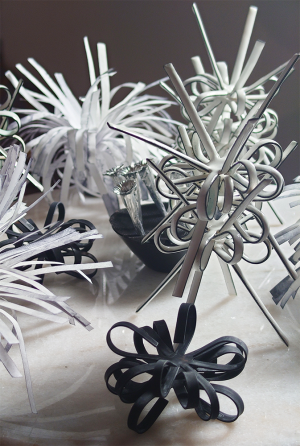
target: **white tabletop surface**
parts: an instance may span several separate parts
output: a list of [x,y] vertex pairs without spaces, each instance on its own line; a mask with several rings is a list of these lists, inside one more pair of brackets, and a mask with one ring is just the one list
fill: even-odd
[[[238,296],[229,296],[218,262],[212,258],[206,271],[196,303],[198,321],[196,331],[189,350],[196,349],[224,335],[236,336],[244,341],[250,350],[245,370],[238,377],[223,383],[239,393],[245,403],[245,411],[235,423],[227,424],[217,421],[203,422],[193,410],[183,410],[172,390],[168,397],[169,404],[150,430],[140,436],[127,428],[127,418],[131,405],[123,403],[107,390],[104,380],[105,369],[121,359],[107,348],[106,333],[113,324],[120,321],[130,321],[138,326],[151,325],[154,320],[165,319],[172,335],[175,327],[178,309],[183,300],[172,296],[175,279],[166,286],[154,301],[138,314],[134,311],[165,276],[141,265],[111,228],[101,200],[89,198],[84,206],[74,198],[65,218],[85,218],[93,222],[104,238],[96,241],[93,250],[99,261],[112,260],[114,269],[98,271],[92,285],[63,274],[49,276],[44,283],[56,294],[70,297],[69,304],[93,324],[94,329],[90,333],[81,326],[61,325],[19,314],[18,319],[23,331],[33,385],[33,390],[38,414],[31,414],[23,378],[14,379],[0,366],[1,383],[0,414],[0,444],[5,446],[82,445],[145,446],[149,445],[254,446],[300,446],[300,381],[299,376],[300,354],[300,295],[288,303],[284,310],[274,304],[269,291],[286,273],[281,263],[274,253],[266,263],[256,266],[243,263],[241,267],[270,312],[287,335],[290,342],[289,349],[285,346],[237,277],[234,275]],[[29,214],[41,226],[48,206],[41,203]],[[121,349],[131,349],[131,338],[120,331],[114,340]],[[286,202],[277,205],[289,225],[297,219],[290,212]],[[11,349],[13,359],[22,371],[22,366],[18,346]],[[274,234],[281,229],[274,216],[270,214]]]

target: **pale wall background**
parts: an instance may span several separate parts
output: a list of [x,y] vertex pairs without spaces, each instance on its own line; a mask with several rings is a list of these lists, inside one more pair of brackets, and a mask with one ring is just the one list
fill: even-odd
[[[172,62],[183,79],[194,74],[190,60],[191,56],[200,55],[208,72],[210,67],[199,31],[191,8],[192,2],[188,0],[94,0],[1,0],[1,83],[8,83],[3,76],[5,70],[10,69],[19,74],[14,67],[16,63],[20,62],[29,68],[26,57],[34,57],[52,76],[54,72],[62,72],[67,82],[77,97],[85,94],[89,86],[88,72],[82,38],[87,35],[96,58],[96,42],[105,42],[108,48],[109,66],[117,69],[117,74],[112,79],[113,86],[129,81],[134,82],[141,81],[149,83],[164,76],[163,64]],[[266,41],[266,46],[250,80],[256,80],[291,57],[294,53],[299,51],[300,5],[299,0],[259,0],[255,2],[240,0],[203,0],[197,2],[214,52],[217,60],[225,60],[228,64],[231,73],[249,6],[253,4],[259,8],[250,49],[257,38]],[[300,67],[300,61],[295,71],[286,82],[271,105],[279,115],[279,128],[277,139],[284,147],[292,140],[300,141],[300,119],[299,115],[300,101],[299,87]],[[300,172],[300,150],[290,156],[281,169],[288,184]],[[178,110],[173,110],[172,115],[179,117]]]

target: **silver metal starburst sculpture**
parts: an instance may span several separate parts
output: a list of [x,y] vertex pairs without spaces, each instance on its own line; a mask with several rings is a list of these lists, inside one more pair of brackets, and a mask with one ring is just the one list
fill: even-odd
[[[249,46],[257,12],[257,7],[250,6],[231,77],[229,74],[226,62],[217,62],[211,46],[199,10],[194,2],[193,10],[205,45],[212,69],[212,73],[206,72],[199,56],[193,57],[192,62],[195,71],[195,75],[183,81],[184,86],[191,89],[190,97],[208,133],[211,137],[217,152],[223,155],[232,145],[246,123],[255,112],[254,106],[265,99],[268,93],[264,86],[270,81],[275,82],[287,63],[282,64],[250,85],[246,86],[247,81],[255,68],[264,47],[265,43],[259,40],[255,43],[247,62],[246,57]],[[266,107],[246,143],[246,148],[258,145],[255,150],[257,162],[269,164],[275,157],[273,144],[278,144],[272,139],[276,136],[278,125],[278,118],[276,112]],[[178,102],[181,107],[182,114],[189,123],[187,127],[187,132],[194,145],[199,144],[198,137],[190,120],[188,113],[177,94],[170,86],[162,81],[161,86]],[[179,137],[179,145],[183,144]]]
[[[184,150],[180,151],[146,138],[141,138],[146,142],[160,148],[168,153],[157,166],[149,159],[148,164],[157,172],[157,189],[162,192],[161,180],[167,188],[167,197],[173,201],[173,205],[166,216],[157,227],[147,234],[143,241],[147,241],[152,235],[158,249],[167,252],[187,249],[186,255],[178,263],[162,283],[139,309],[149,302],[175,274],[180,273],[172,295],[182,297],[188,290],[188,302],[194,303],[201,283],[202,277],[212,253],[217,254],[230,292],[234,287],[228,267],[231,265],[267,318],[284,342],[288,345],[288,341],[285,335],[267,310],[243,273],[238,263],[243,259],[251,263],[260,263],[266,260],[274,249],[280,257],[289,273],[298,276],[296,272],[282,254],[278,243],[270,232],[268,223],[260,209],[262,203],[276,198],[282,191],[284,181],[277,168],[286,157],[297,145],[294,141],[284,150],[280,149],[275,166],[273,162],[268,164],[253,162],[252,158],[258,147],[247,148],[246,143],[273,97],[278,91],[300,56],[296,54],[286,66],[265,99],[257,103],[251,111],[251,115],[229,149],[223,154],[219,153],[214,144],[181,80],[172,64],[165,65],[165,69],[200,141],[196,151],[183,128],[182,137]],[[249,259],[244,252],[244,247],[248,244],[261,244],[265,244],[266,252],[262,258]],[[162,232],[167,235],[173,246],[165,246],[160,239]],[[254,231],[247,227],[251,221],[258,225],[258,230]],[[137,134],[131,135],[140,138]]]

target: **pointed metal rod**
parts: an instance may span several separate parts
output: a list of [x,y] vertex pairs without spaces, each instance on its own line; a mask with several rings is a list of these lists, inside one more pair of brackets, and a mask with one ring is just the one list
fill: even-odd
[[254,300],[270,323],[286,346],[288,347],[289,346],[289,342],[288,338],[268,311],[263,303],[257,294],[254,289],[245,277],[240,268],[236,263],[236,265],[232,265],[232,267],[240,279],[251,295]]
[[145,302],[140,305],[136,310],[137,313],[141,310],[153,300],[159,293],[172,279],[179,271],[181,268],[182,264],[184,260],[184,256],[174,267],[171,271],[164,279],[154,291],[148,297]]
[[199,11],[197,6],[196,3],[193,3],[192,9],[196,17],[197,22],[204,41],[211,64],[214,72],[218,80],[221,89],[224,89],[224,85],[223,80],[221,75],[215,58],[208,38]]
[[230,84],[235,85],[242,71],[243,66],[248,48],[253,29],[256,17],[257,11],[257,7],[251,6],[248,13],[242,37],[239,48],[234,67],[232,74],[231,80]]

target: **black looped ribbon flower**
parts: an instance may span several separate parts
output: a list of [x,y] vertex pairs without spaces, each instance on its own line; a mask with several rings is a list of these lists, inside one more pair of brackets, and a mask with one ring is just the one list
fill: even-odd
[[[246,345],[240,339],[230,336],[224,336],[190,353],[186,353],[195,331],[196,325],[196,310],[193,304],[183,303],[179,309],[173,344],[165,320],[153,322],[153,329],[148,326],[139,328],[128,322],[120,322],[113,325],[107,335],[107,343],[112,351],[123,357],[120,361],[108,368],[105,374],[106,385],[111,392],[119,396],[124,403],[134,403],[128,416],[128,427],[138,433],[143,433],[151,427],[168,403],[166,399],[169,392],[173,388],[180,403],[184,409],[194,408],[199,417],[203,420],[217,419],[224,422],[233,422],[243,413],[244,407],[241,397],[233,390],[222,385],[210,383],[213,381],[223,381],[233,378],[241,373],[246,363],[248,350]],[[133,331],[133,340],[136,352],[131,353],[121,350],[114,345],[111,338],[111,332],[118,327],[128,328]],[[226,395],[236,406],[236,415],[223,413],[220,409],[218,394]],[[139,423],[139,418],[144,408],[154,399],[158,399],[145,417]],[[157,349],[157,354],[149,354],[145,346],[145,340]],[[146,373],[150,378],[144,382],[135,382],[134,378]],[[218,364],[218,359],[228,354],[231,358],[227,364]],[[202,392],[206,393],[209,402],[200,397]],[[113,375],[116,381],[113,386],[109,381]]]
[[[95,226],[89,221],[82,219],[74,219],[64,222],[65,214],[65,209],[63,203],[59,202],[53,202],[50,206],[45,220],[44,227],[41,231],[32,219],[22,219],[14,224],[20,232],[18,232],[11,226],[6,232],[8,239],[0,242],[0,249],[6,245],[14,244],[16,248],[40,240],[45,240],[52,235],[71,227],[80,233],[95,229]],[[83,257],[87,257],[97,264],[97,258],[87,251],[91,249],[94,239],[76,241],[63,246],[51,248],[42,252],[36,257],[30,258],[29,260],[47,261],[54,262],[65,263],[65,258],[69,257],[73,257],[73,264],[81,264]],[[75,271],[63,271],[68,274],[80,279],[84,278],[81,274]],[[96,269],[86,273],[90,279],[97,273]],[[42,264],[36,264],[34,269],[42,268]],[[53,218],[57,210],[57,221],[53,222]],[[30,266],[22,266],[18,269],[25,270]],[[43,275],[41,274],[41,280],[43,280]]]

